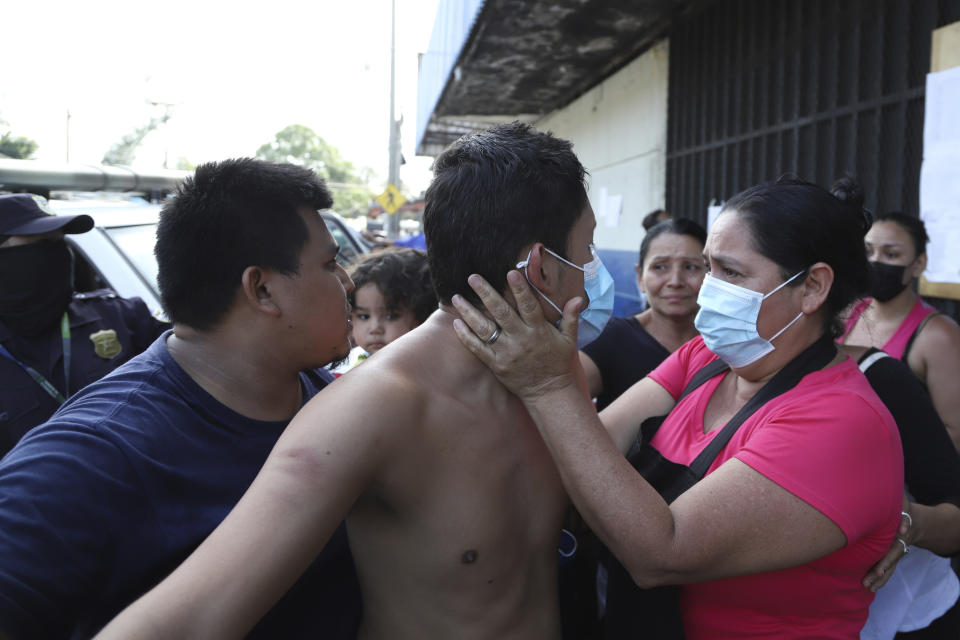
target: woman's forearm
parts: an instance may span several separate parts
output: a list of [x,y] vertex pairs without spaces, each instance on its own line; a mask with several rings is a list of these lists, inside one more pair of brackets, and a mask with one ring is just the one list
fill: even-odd
[[556,463],[563,483],[577,509],[590,527],[639,582],[658,581],[658,560],[664,560],[664,551],[672,544],[673,522],[670,509],[660,496],[632,467],[608,435],[592,406],[578,389],[571,386],[526,402],[528,409]]
[[910,510],[912,521],[911,529],[913,534],[911,542],[917,546],[924,548],[943,556],[951,556],[960,552],[960,508],[951,503],[946,503],[930,506],[913,503]]

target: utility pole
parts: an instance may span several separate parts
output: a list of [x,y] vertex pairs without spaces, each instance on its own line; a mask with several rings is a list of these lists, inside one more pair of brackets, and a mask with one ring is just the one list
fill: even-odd
[[65,162],[69,163],[70,155],[70,126],[71,114],[68,107],[66,114],[66,135],[65,158]]
[[[400,156],[399,143],[399,124],[395,118],[395,0],[391,0],[391,47],[390,52],[391,56],[390,63],[390,120],[389,143],[389,161],[388,182],[399,189],[399,160]],[[396,240],[399,236],[399,229],[400,211],[387,215],[387,239]]]
[[[176,103],[172,103],[148,99],[147,103],[155,107],[163,107],[164,111],[163,115],[159,120],[159,124],[164,125],[170,120],[173,107],[177,106]],[[163,167],[164,169],[168,168],[169,142],[169,128],[164,128],[164,152]]]

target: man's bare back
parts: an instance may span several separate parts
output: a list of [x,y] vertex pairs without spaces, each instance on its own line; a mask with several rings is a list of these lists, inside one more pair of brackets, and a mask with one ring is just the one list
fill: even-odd
[[566,498],[549,454],[522,404],[508,392],[460,344],[452,330],[453,315],[440,310],[421,326],[336,383],[337,393],[357,395],[361,415],[366,404],[391,404],[395,394],[406,395],[393,419],[381,422],[392,446],[388,460],[374,475],[348,517],[348,531],[363,590],[365,616],[361,638],[559,638],[556,574],[558,540]]

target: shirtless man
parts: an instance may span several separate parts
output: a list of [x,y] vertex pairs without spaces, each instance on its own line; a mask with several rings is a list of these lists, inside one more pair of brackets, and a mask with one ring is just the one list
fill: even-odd
[[594,219],[584,188],[584,170],[567,142],[516,123],[460,139],[436,159],[434,180],[427,192],[424,217],[431,272],[442,307],[422,325],[390,344],[306,405],[287,428],[254,484],[227,519],[182,566],[105,628],[101,638],[225,638],[241,636],[301,573],[345,515],[364,602],[360,637],[400,639],[446,638],[555,639],[560,635],[557,589],[558,541],[567,500],[551,458],[525,409],[458,340],[452,327],[457,315],[450,303],[454,294],[477,300],[467,284],[468,274],[479,273],[506,290],[505,273],[525,259],[530,282],[540,291],[544,313],[557,320],[566,301],[585,294],[582,266],[590,261]]

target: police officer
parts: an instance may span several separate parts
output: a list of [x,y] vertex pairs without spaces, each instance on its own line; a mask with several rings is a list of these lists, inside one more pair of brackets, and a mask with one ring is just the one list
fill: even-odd
[[73,257],[64,239],[64,234],[84,233],[94,226],[89,215],[56,216],[42,197],[28,194],[0,195],[0,458],[31,428],[45,421],[71,394],[102,377],[147,347],[168,326],[154,318],[140,298],[123,299],[106,289],[88,293],[73,293]]

